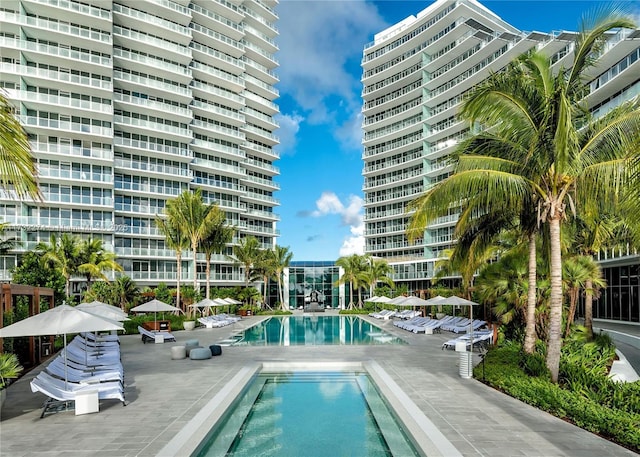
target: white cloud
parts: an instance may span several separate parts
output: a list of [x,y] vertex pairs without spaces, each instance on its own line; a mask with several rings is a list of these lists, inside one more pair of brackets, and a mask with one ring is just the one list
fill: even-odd
[[[279,48],[277,55],[280,65],[277,71],[280,80],[279,87],[281,94],[290,96],[299,107],[310,124],[328,124],[332,126],[338,140],[343,141],[346,148],[353,148],[353,136],[346,131],[353,131],[351,126],[360,112],[361,107],[360,94],[362,89],[358,72],[364,44],[372,39],[373,34],[387,26],[374,4],[362,1],[282,0],[277,7],[279,35],[277,41]],[[359,140],[354,142],[360,148]]]
[[316,202],[316,210],[308,214],[313,217],[321,217],[329,215],[339,215],[343,226],[349,226],[350,235],[345,238],[340,249],[340,256],[344,256],[354,254],[363,254],[365,242],[364,237],[364,224],[362,211],[363,205],[363,198],[353,195],[348,196],[348,205],[343,204],[335,193],[327,191],[322,193],[320,197]]
[[276,148],[282,155],[287,154],[292,155],[295,153],[295,149],[297,142],[296,136],[300,128],[300,124],[306,119],[296,113],[290,115],[284,114],[279,114],[274,118],[279,124],[279,128],[277,132],[280,142]]
[[351,235],[344,240],[339,252],[339,256],[348,256],[354,254],[364,255],[365,240],[363,234],[364,236],[364,223],[362,222],[360,226],[351,226]]

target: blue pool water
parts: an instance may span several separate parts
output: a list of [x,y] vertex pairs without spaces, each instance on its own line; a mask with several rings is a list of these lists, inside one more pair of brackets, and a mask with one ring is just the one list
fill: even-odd
[[406,344],[402,339],[395,337],[357,316],[282,316],[270,318],[232,337],[229,343],[233,345],[279,345],[283,346],[306,345],[367,345],[390,344]]
[[368,376],[360,372],[292,372],[288,373],[262,373],[256,377],[226,416],[222,424],[215,429],[201,449],[197,457],[248,457],[263,456],[292,457],[316,457],[337,456],[360,457],[417,456],[418,454],[395,419]]

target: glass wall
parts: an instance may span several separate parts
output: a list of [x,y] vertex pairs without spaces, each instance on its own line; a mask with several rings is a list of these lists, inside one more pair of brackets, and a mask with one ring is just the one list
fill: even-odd
[[326,307],[337,308],[341,307],[340,292],[340,286],[336,285],[339,278],[339,267],[331,262],[314,261],[302,262],[291,262],[289,269],[289,303],[290,307],[295,308],[303,307],[310,302],[310,295],[312,291],[317,291],[320,304]]
[[594,318],[625,321],[628,322],[640,322],[640,264],[610,267],[603,268],[603,275],[607,283],[606,289],[602,290],[598,300],[594,300],[593,311]]

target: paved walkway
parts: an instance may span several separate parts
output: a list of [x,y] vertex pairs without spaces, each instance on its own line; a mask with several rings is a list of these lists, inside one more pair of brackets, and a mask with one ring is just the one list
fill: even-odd
[[[29,382],[39,370],[33,370],[8,388],[7,398],[0,416],[0,455],[14,457],[155,456],[238,371],[249,363],[269,361],[376,361],[464,456],[545,456],[598,457],[605,456],[632,456],[636,454],[494,390],[475,380],[460,379],[458,372],[458,353],[441,349],[441,344],[451,335],[416,335],[394,328],[390,321],[375,323],[405,339],[410,344],[393,346],[224,347],[222,356],[203,361],[170,360],[170,344],[142,344],[139,335],[125,335],[120,339],[125,376],[127,407],[116,401],[101,401],[99,414],[76,416],[71,412],[55,414],[39,419],[44,396],[30,391]],[[197,337],[203,346],[227,338],[232,332],[254,324],[261,317],[252,317],[226,328],[175,332],[178,342]]]

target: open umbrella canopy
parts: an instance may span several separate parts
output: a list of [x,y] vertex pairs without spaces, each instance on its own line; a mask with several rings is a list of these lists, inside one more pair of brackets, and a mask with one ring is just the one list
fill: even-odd
[[479,304],[475,302],[456,296],[450,296],[452,297],[447,297],[442,300],[441,303],[434,303],[436,304],[440,304],[460,306],[479,306]]
[[391,299],[389,297],[383,296],[378,296],[376,300],[377,303],[388,303]]
[[229,297],[222,299],[225,301],[229,304],[242,304],[242,302],[234,299],[230,297]]
[[116,321],[120,321],[129,320],[127,316],[120,308],[97,301],[86,303],[82,303],[76,306],[76,308],[99,316],[108,318]]
[[408,297],[403,296],[400,296],[393,298],[386,302],[388,304],[399,305],[403,303]]
[[78,308],[67,305],[60,305],[0,329],[0,338],[28,336],[59,335],[87,332],[118,330],[123,330],[122,324],[114,320],[96,315]]
[[180,311],[180,309],[176,307],[156,299],[154,299],[148,302],[137,306],[130,309],[130,311],[135,312],[167,312]]
[[427,306],[431,304],[426,300],[416,296],[409,296],[411,297],[406,297],[404,298],[406,299],[396,305],[401,306],[416,306],[414,307],[423,306]]

